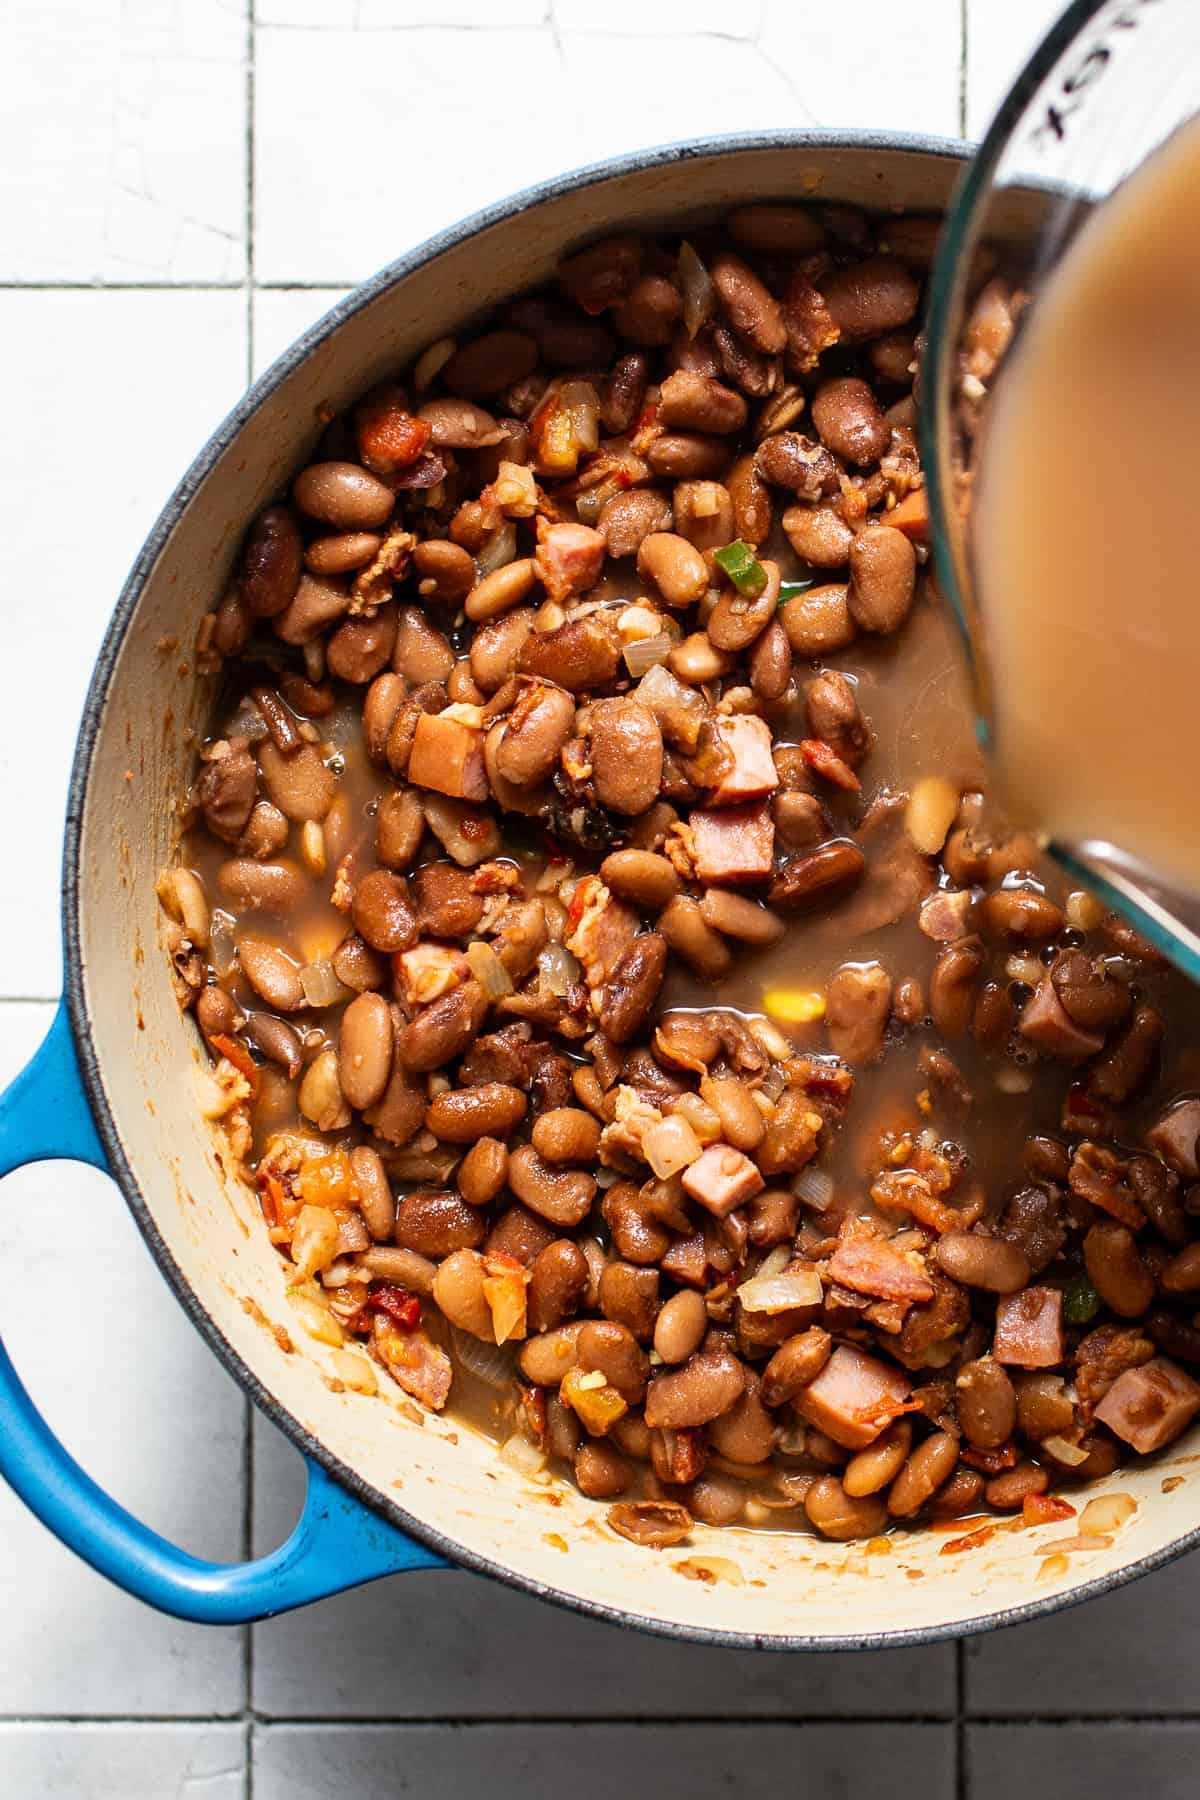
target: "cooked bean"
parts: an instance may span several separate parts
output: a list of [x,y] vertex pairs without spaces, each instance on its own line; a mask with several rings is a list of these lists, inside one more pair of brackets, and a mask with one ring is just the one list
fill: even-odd
[[384,763],[390,733],[406,697],[404,681],[393,672],[384,672],[377,675],[370,685],[363,700],[363,735],[368,756],[376,763]]
[[303,744],[294,754],[284,756],[271,741],[264,741],[259,748],[258,759],[261,777],[269,799],[290,821],[323,820],[337,792],[337,782],[313,744]]
[[455,656],[444,634],[433,627],[420,608],[404,607],[399,612],[391,657],[393,670],[415,686],[446,680],[455,666]]
[[706,1471],[694,1480],[687,1492],[689,1508],[695,1519],[712,1526],[735,1524],[742,1518],[748,1496],[746,1487],[743,1481],[716,1471]]
[[724,1140],[738,1150],[750,1152],[756,1149],[765,1136],[766,1126],[763,1114],[755,1103],[750,1088],[735,1077],[717,1077],[706,1075],[701,1078],[700,1091],[701,1097],[717,1116]]
[[301,579],[294,596],[287,608],[272,619],[273,630],[285,643],[302,647],[313,643],[322,633],[348,610],[351,597],[347,587],[341,579],[305,574]]
[[[471,590],[463,603],[467,616],[477,623],[485,623],[512,612],[531,592],[536,580],[533,558],[522,558],[503,565],[482,578]],[[482,686],[487,686],[475,673]]]
[[988,1505],[998,1510],[1020,1510],[1026,1497],[1046,1493],[1050,1480],[1048,1471],[1027,1462],[1020,1462],[1015,1467],[996,1476],[986,1483],[985,1496]]
[[643,932],[638,935],[617,962],[612,974],[600,990],[599,1019],[602,1030],[613,1043],[623,1044],[631,1041],[642,1027],[657,997],[665,974],[667,955],[667,939],[659,932]]
[[380,987],[386,978],[388,965],[383,958],[369,947],[356,933],[347,938],[335,949],[331,961],[335,973],[344,986],[357,993]]
[[724,484],[729,495],[733,513],[734,535],[755,547],[764,542],[770,532],[772,520],[772,504],[768,486],[758,471],[753,454],[738,457],[724,477]]
[[772,802],[772,815],[778,848],[786,852],[810,848],[826,837],[829,826],[821,804],[815,795],[801,792],[781,791],[776,793]]
[[416,1252],[392,1245],[372,1244],[361,1252],[359,1261],[373,1276],[384,1281],[396,1283],[419,1295],[432,1295],[437,1268],[432,1260]]
[[709,272],[718,298],[731,326],[756,349],[768,355],[776,355],[784,349],[787,338],[779,303],[749,266],[736,256],[721,251],[710,263]]
[[725,889],[709,887],[705,890],[700,902],[700,910],[705,923],[724,935],[755,946],[764,946],[778,941],[784,932],[784,923],[761,904]]
[[496,752],[496,765],[503,779],[520,787],[532,786],[546,779],[556,768],[560,753],[574,727],[576,706],[570,694],[555,686],[534,682],[522,690],[506,721]]
[[847,840],[832,840],[809,853],[789,858],[780,868],[768,892],[768,903],[785,911],[810,910],[827,905],[840,896],[846,888],[861,880],[866,868],[866,860],[858,847]]
[[590,1209],[596,1189],[595,1177],[581,1170],[549,1165],[531,1145],[523,1144],[510,1155],[508,1182],[514,1194],[536,1213],[558,1227],[572,1228],[580,1224]]
[[386,870],[377,870],[365,875],[355,888],[351,910],[355,928],[368,945],[379,951],[390,953],[410,948],[418,934],[406,884],[402,878]]
[[645,1394],[649,1368],[648,1359],[630,1332],[622,1325],[606,1320],[585,1320],[579,1335],[577,1350],[579,1364],[585,1370],[596,1370],[604,1375],[606,1383],[614,1388],[630,1406],[640,1404]]
[[915,593],[916,565],[915,550],[905,534],[885,524],[871,524],[855,538],[849,550],[850,581],[847,596],[848,611],[855,624],[864,631],[888,635],[898,630],[910,611]]
[[784,601],[778,614],[793,652],[800,656],[824,656],[849,645],[856,635],[856,626],[849,609],[847,584],[833,583],[811,588]]
[[463,1197],[470,1205],[481,1206],[489,1204],[505,1184],[508,1167],[508,1151],[505,1145],[495,1138],[485,1136],[478,1139],[467,1152],[457,1171],[458,1186]]
[[600,1279],[598,1297],[599,1308],[606,1320],[624,1327],[639,1343],[648,1343],[652,1337],[659,1306],[658,1292],[660,1276],[657,1270],[620,1261],[606,1264]]
[[600,415],[606,432],[617,435],[628,431],[642,411],[648,384],[649,366],[647,357],[641,351],[631,351],[619,358],[602,384],[600,391]]
[[484,1082],[470,1087],[441,1093],[431,1102],[426,1115],[426,1127],[444,1142],[472,1144],[481,1136],[504,1138],[510,1135],[524,1118],[527,1107],[526,1095],[519,1089],[499,1082]]
[[578,1364],[578,1340],[583,1327],[583,1321],[572,1321],[527,1339],[521,1350],[519,1358],[521,1370],[527,1380],[539,1386],[558,1387],[564,1375]]
[[977,1512],[984,1497],[984,1477],[977,1472],[961,1464],[931,1499],[930,1510],[935,1517],[959,1517]]
[[747,421],[747,405],[741,395],[706,375],[679,370],[667,377],[660,387],[659,417],[667,429],[722,434],[740,430]]
[[929,1009],[935,1025],[943,1036],[951,1038],[963,1035],[971,1022],[978,980],[985,961],[983,944],[976,938],[967,937],[948,944],[940,950],[935,961],[929,984]]
[[251,1012],[246,1016],[245,1029],[247,1038],[267,1059],[280,1065],[293,1080],[299,1074],[303,1060],[302,1048],[299,1035],[287,1022],[267,1012]]
[[525,671],[552,681],[572,693],[583,693],[613,681],[619,662],[619,643],[609,615],[592,614],[584,617],[575,618],[552,630],[531,632],[525,641],[519,656],[519,667]]
[[360,1212],[371,1237],[378,1242],[386,1241],[393,1236],[395,1217],[395,1202],[382,1160],[377,1152],[369,1147],[360,1145],[350,1152],[350,1160],[357,1191]]
[[597,521],[598,528],[604,537],[609,556],[622,558],[637,554],[643,542],[653,534],[665,534],[670,532],[672,521],[672,507],[666,496],[654,488],[635,488],[615,495],[604,504]]
[[612,320],[621,336],[644,348],[661,347],[669,342],[682,314],[682,301],[676,288],[660,274],[645,274],[636,281],[612,312]]
[[649,1426],[676,1429],[703,1426],[730,1409],[741,1395],[745,1382],[745,1368],[735,1357],[725,1350],[700,1350],[669,1374],[655,1376],[650,1382],[646,1397],[646,1419]]
[[486,1270],[483,1256],[474,1248],[463,1247],[453,1250],[439,1265],[434,1276],[432,1294],[440,1310],[452,1325],[489,1344],[496,1341],[492,1315],[484,1289]]
[[305,996],[298,969],[293,959],[277,946],[249,937],[242,937],[238,945],[238,955],[243,973],[253,989],[266,1003],[277,1011],[292,1012],[305,1005]]
[[388,487],[359,465],[335,461],[310,465],[297,477],[293,487],[293,497],[302,512],[341,531],[370,530],[382,525],[391,515],[395,498]]
[[645,459],[654,474],[674,480],[715,478],[723,474],[730,450],[722,438],[692,433],[674,432],[661,435],[654,440],[646,451]]
[[836,377],[820,385],[812,400],[811,413],[814,428],[823,443],[846,462],[864,467],[877,462],[890,446],[891,430],[871,388],[862,380],[852,377]]
[[550,1163],[589,1164],[595,1161],[599,1148],[600,1128],[591,1114],[577,1108],[565,1106],[551,1109],[540,1114],[534,1122],[531,1137],[534,1148],[543,1160]]
[[1136,1318],[1151,1305],[1155,1292],[1155,1282],[1140,1253],[1132,1232],[1114,1220],[1101,1220],[1093,1224],[1084,1236],[1083,1245],[1085,1266],[1093,1286],[1110,1309],[1121,1317]]
[[1031,1276],[1029,1259],[1020,1247],[1003,1239],[965,1231],[951,1231],[938,1238],[936,1254],[939,1265],[951,1279],[963,1285],[1001,1294],[1014,1293],[1028,1284]]
[[816,1325],[804,1331],[788,1337],[771,1358],[764,1371],[762,1379],[762,1397],[768,1405],[777,1406],[792,1399],[818,1375],[829,1359],[832,1348],[832,1340],[828,1332]]
[[328,1049],[319,1054],[308,1067],[298,1091],[297,1102],[300,1113],[323,1131],[343,1130],[350,1123],[351,1115],[339,1088],[336,1051]]
[[663,1304],[654,1323],[653,1347],[665,1364],[682,1364],[699,1349],[708,1327],[708,1316],[703,1297],[692,1289],[681,1289]]
[[1143,1005],[1137,1007],[1128,1026],[1092,1067],[1088,1075],[1088,1091],[1098,1099],[1113,1105],[1123,1105],[1149,1080],[1165,1034],[1165,1021],[1156,1008]]
[[645,850],[623,849],[609,854],[600,866],[600,878],[613,893],[653,912],[660,910],[680,891],[680,879],[672,864],[663,856]]
[[205,1037],[211,1039],[216,1036],[233,1036],[242,1026],[242,1013],[233,998],[220,986],[209,985],[201,989],[196,1001],[195,1012],[198,1025]]
[[669,946],[699,975],[706,980],[715,981],[727,972],[731,964],[731,955],[722,937],[707,924],[703,917],[699,904],[688,896],[678,895],[670,901],[658,919],[659,930]]
[[756,640],[750,652],[749,667],[752,690],[759,699],[768,703],[782,698],[788,688],[792,673],[792,651],[785,629],[777,617],[771,620]]
[[637,567],[639,575],[656,589],[670,607],[686,607],[696,602],[707,590],[709,578],[703,556],[687,539],[668,530],[652,531],[643,538],[637,552]]
[[479,402],[495,399],[533,370],[538,362],[538,347],[535,339],[522,332],[501,329],[486,333],[461,346],[441,370],[442,378],[451,393]]
[[610,1444],[603,1440],[589,1439],[581,1442],[575,1454],[574,1465],[575,1481],[581,1493],[592,1499],[611,1499],[627,1490],[631,1477],[631,1472],[625,1458]]
[[912,1427],[910,1418],[901,1418],[886,1428],[874,1442],[854,1454],[846,1464],[841,1477],[845,1493],[855,1499],[878,1493],[889,1486],[907,1461],[911,1447]]
[[588,1282],[588,1265],[578,1245],[570,1239],[557,1239],[544,1247],[532,1261],[527,1299],[529,1323],[532,1330],[539,1332],[552,1330],[576,1312],[584,1299]]
[[430,441],[439,446],[457,450],[476,450],[500,443],[505,433],[493,416],[467,399],[443,397],[426,401],[419,410],[418,417],[430,425]]
[[980,1449],[997,1449],[1011,1438],[1017,1422],[1017,1397],[1012,1381],[1004,1368],[989,1357],[964,1364],[955,1378],[955,1405],[960,1426],[970,1443]]
[[402,1195],[397,1201],[395,1238],[398,1245],[434,1259],[443,1259],[456,1250],[477,1248],[484,1238],[485,1227],[480,1215],[453,1192],[444,1190],[419,1190]]
[[305,547],[303,555],[304,567],[315,575],[332,576],[352,572],[372,562],[380,549],[383,540],[377,533],[355,531],[335,534],[315,539]]
[[759,1377],[753,1370],[746,1370],[744,1390],[732,1407],[708,1424],[706,1434],[715,1451],[729,1462],[750,1466],[766,1461],[771,1454],[775,1439],[775,1422],[759,1395]]
[[354,685],[367,685],[388,665],[397,641],[397,614],[394,606],[386,605],[378,608],[373,617],[352,617],[344,620],[327,641],[326,656],[329,674]]
[[401,1065],[414,1072],[425,1072],[439,1067],[461,1053],[476,1035],[486,1012],[486,999],[477,981],[468,981],[461,984],[428,1005],[397,1034],[396,1054]]
[[1178,1252],[1163,1268],[1160,1278],[1160,1285],[1163,1291],[1172,1294],[1190,1294],[1200,1290],[1200,1241],[1194,1241]]
[[958,1442],[949,1432],[934,1432],[912,1450],[890,1488],[887,1499],[887,1511],[893,1518],[913,1517],[927,1502],[952,1472],[958,1459]]
[[302,574],[302,541],[295,519],[285,506],[273,506],[266,509],[253,523],[242,546],[238,571],[238,584],[242,598],[250,613],[258,617],[273,617],[284,611],[295,595]]
[[341,1023],[338,1051],[339,1084],[348,1103],[358,1112],[368,1108],[381,1098],[390,1075],[394,1033],[391,1010],[381,995],[366,991],[355,998],[346,1009]]
[[887,1529],[888,1514],[882,1497],[873,1494],[857,1498],[848,1495],[840,1480],[833,1476],[823,1476],[815,1480],[808,1489],[804,1501],[805,1510],[810,1522],[821,1535],[835,1541],[846,1541],[878,1536]]
[[446,604],[459,603],[476,582],[475,561],[464,548],[447,539],[428,539],[414,546],[412,554],[412,567],[418,581],[418,592],[423,600]]
[[892,986],[890,978],[879,963],[847,963],[835,972],[828,985],[826,996],[826,1023],[832,1048],[837,1056],[853,1065],[872,1061],[880,1055],[891,1006]]
[[824,568],[842,567],[848,563],[851,549],[855,541],[854,534],[832,507],[801,504],[796,504],[785,510],[782,520],[784,530],[793,549],[799,557],[813,567]]
[[1039,941],[1055,936],[1063,927],[1064,921],[1062,911],[1045,896],[1032,890],[1013,889],[1000,890],[987,895],[982,903],[981,911],[984,922],[991,931],[1023,941]]
[[289,913],[301,905],[309,889],[308,879],[295,864],[289,861],[262,862],[239,858],[222,863],[217,872],[217,885],[226,900],[238,909],[263,911],[278,915]]
[[652,711],[634,700],[608,699],[598,702],[592,709],[590,742],[593,780],[600,803],[625,816],[641,813],[657,798],[662,774],[663,743],[661,729]]
[[377,859],[388,871],[401,872],[410,866],[418,851],[425,828],[424,814],[418,796],[410,789],[394,789],[380,798],[375,821],[375,852]]
[[840,267],[821,279],[820,286],[828,310],[844,337],[851,339],[874,337],[904,325],[916,314],[920,292],[907,268],[895,257],[875,254],[853,264]]
[[723,591],[709,618],[706,630],[711,641],[722,651],[739,652],[749,647],[775,618],[781,583],[779,567],[774,561],[764,560],[761,565],[767,577],[766,585],[760,595],[752,599],[745,598],[735,589]]
[[735,667],[736,659],[716,647],[706,633],[693,633],[672,647],[668,657],[668,667],[681,681],[689,685],[698,686],[715,680]]

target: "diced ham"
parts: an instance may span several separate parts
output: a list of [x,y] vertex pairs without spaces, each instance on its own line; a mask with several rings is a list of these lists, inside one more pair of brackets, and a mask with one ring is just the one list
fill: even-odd
[[1103,1035],[1081,1029],[1069,1016],[1060,1001],[1050,978],[1045,976],[1020,1014],[1019,1032],[1037,1047],[1056,1059],[1071,1062],[1081,1061],[1099,1052],[1103,1047]]
[[439,714],[418,714],[408,769],[409,783],[455,798],[478,802],[488,798],[489,790],[484,761],[484,732],[457,719]]
[[400,1329],[385,1312],[375,1312],[369,1350],[403,1390],[434,1410],[440,1411],[444,1406],[452,1384],[453,1367],[447,1354],[433,1343],[420,1328],[413,1330]]
[[706,1286],[708,1262],[705,1240],[702,1232],[697,1232],[685,1237],[677,1238],[662,1257],[660,1267],[675,1282],[702,1290]]
[[856,1292],[884,1299],[920,1303],[932,1300],[934,1288],[921,1266],[882,1238],[853,1237],[840,1243],[830,1262],[829,1271],[834,1280]]
[[725,1218],[739,1205],[762,1190],[765,1185],[763,1177],[756,1165],[743,1153],[726,1144],[711,1144],[699,1158],[684,1170],[682,1180],[683,1190],[717,1218]]
[[774,845],[774,825],[766,803],[731,808],[718,812],[694,810],[689,821],[693,837],[696,874],[702,883],[726,883],[764,879],[772,873]]
[[794,1409],[808,1422],[847,1449],[858,1450],[871,1443],[894,1418],[910,1396],[910,1382],[901,1370],[844,1344],[836,1349],[822,1370],[792,1402]]
[[719,719],[715,727],[720,778],[707,796],[712,806],[740,805],[771,793],[778,784],[778,776],[772,753],[771,729],[763,718],[748,714]]
[[590,989],[598,988],[608,980],[638,933],[638,916],[632,909],[614,898],[608,889],[596,876],[586,876],[579,882],[570,909],[571,930],[565,940],[566,946],[579,960],[583,967],[585,981]]
[[1139,1367],[1129,1369],[1114,1382],[1096,1410],[1096,1418],[1143,1456],[1176,1440],[1200,1409],[1200,1385],[1178,1365],[1164,1357],[1156,1357]]
[[1062,1318],[1062,1292],[1048,1287],[1032,1286],[1014,1294],[1003,1296],[997,1302],[993,1355],[998,1362],[1031,1370],[1054,1367],[1062,1362],[1065,1352]]
[[967,888],[953,891],[939,890],[929,895],[922,903],[919,914],[919,928],[922,933],[936,942],[949,942],[968,934],[970,917],[976,898],[975,891]]
[[561,602],[592,587],[599,577],[605,554],[605,539],[598,531],[577,523],[547,523],[538,519],[538,542],[534,558],[534,570],[551,600]]
[[393,969],[400,986],[403,999],[411,1005],[427,1005],[466,978],[470,971],[467,961],[460,951],[441,944],[424,942],[393,957]]
[[1197,1153],[1200,1134],[1200,1099],[1190,1099],[1179,1102],[1165,1111],[1147,1133],[1144,1140],[1147,1146],[1187,1180],[1195,1180],[1200,1174],[1200,1160]]

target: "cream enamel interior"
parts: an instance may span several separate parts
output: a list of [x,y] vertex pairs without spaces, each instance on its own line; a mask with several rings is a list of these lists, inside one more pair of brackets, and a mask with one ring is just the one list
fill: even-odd
[[[192,1081],[201,1054],[192,1022],[179,1016],[159,943],[153,883],[176,834],[171,799],[187,789],[195,733],[204,729],[211,691],[189,668],[197,621],[219,595],[242,529],[314,443],[319,409],[338,406],[488,305],[549,276],[562,250],[617,227],[677,224],[754,197],[808,195],[874,205],[944,206],[960,166],[956,156],[894,147],[797,143],[690,154],[598,179],[499,219],[386,285],[305,355],[267,394],[198,486],[146,577],[116,658],[91,757],[83,809],[79,873],[82,997],[113,1125],[156,1230],[182,1278],[235,1354],[285,1413],[374,1491],[459,1549],[525,1582],[653,1626],[733,1634],[768,1644],[800,1636],[817,1642],[953,1630],[981,1616],[1061,1597],[1169,1547],[1200,1523],[1187,1442],[1161,1463],[1114,1477],[1105,1488],[1134,1495],[1139,1508],[1108,1550],[1071,1554],[1057,1575],[1038,1574],[1055,1541],[1075,1534],[1074,1522],[998,1535],[981,1549],[944,1557],[945,1534],[900,1534],[886,1554],[790,1536],[697,1528],[692,1546],[661,1554],[636,1549],[603,1527],[604,1508],[563,1487],[539,1487],[498,1461],[493,1447],[444,1417],[413,1424],[388,1400],[329,1391],[329,1352],[306,1337],[283,1294],[283,1267],[260,1226],[255,1199],[222,1169],[218,1143],[193,1106]],[[743,1582],[686,1580],[675,1565],[704,1552],[731,1559]],[[285,1325],[296,1349],[286,1354],[264,1321]]]

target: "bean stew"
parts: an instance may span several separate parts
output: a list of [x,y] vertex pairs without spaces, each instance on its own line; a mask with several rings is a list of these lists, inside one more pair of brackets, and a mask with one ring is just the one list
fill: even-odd
[[[201,1100],[256,1190],[292,1305],[346,1387],[454,1413],[496,1438],[505,1459],[535,1479],[566,1470],[633,1542],[672,1545],[698,1520],[869,1539],[898,1524],[991,1511],[1054,1518],[1057,1492],[1171,1444],[1200,1409],[1200,1034],[1195,995],[1124,922],[1041,866],[1034,842],[989,804],[950,628],[928,574],[927,510],[913,427],[921,297],[937,221],[772,202],[746,206],[685,240],[616,236],[567,256],[552,289],[524,296],[326,419],[312,460],[250,526],[199,649],[223,682],[213,736],[202,746],[179,860],[158,883],[174,977],[212,1056]],[[982,380],[1018,303],[1004,280],[982,268],[971,369]]]

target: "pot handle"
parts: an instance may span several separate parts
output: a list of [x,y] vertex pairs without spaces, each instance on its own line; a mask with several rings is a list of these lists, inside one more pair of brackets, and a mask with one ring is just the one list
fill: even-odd
[[[234,1624],[270,1617],[390,1573],[446,1565],[443,1559],[392,1527],[333,1480],[319,1464],[306,1457],[308,1484],[303,1514],[288,1540],[267,1556],[241,1564],[219,1564],[196,1559],[137,1521],[87,1475],[46,1426],[0,1343],[0,1472],[33,1513],[67,1546],[115,1584],[162,1611],[199,1623]],[[0,1098],[0,1176],[34,1161],[66,1158],[108,1170],[81,1079],[64,1001],[41,1047]]]

